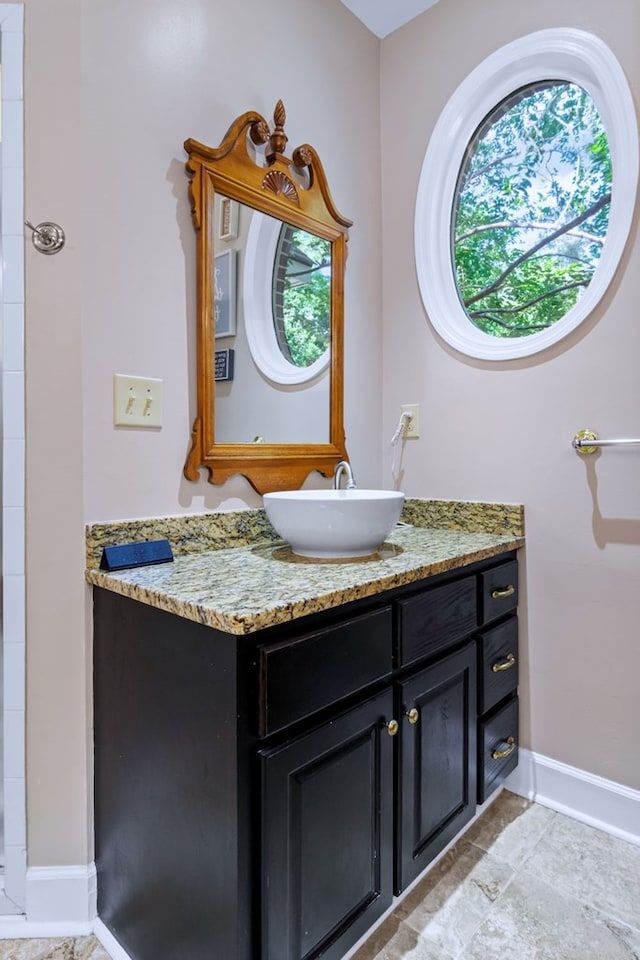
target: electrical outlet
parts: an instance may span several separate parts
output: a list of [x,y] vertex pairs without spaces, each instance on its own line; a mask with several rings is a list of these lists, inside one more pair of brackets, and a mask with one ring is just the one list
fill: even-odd
[[401,407],[401,414],[406,413],[411,414],[411,418],[405,427],[403,436],[408,439],[416,439],[420,437],[419,428],[419,404],[403,404]]
[[162,427],[162,379],[132,377],[124,375],[114,374],[114,426]]

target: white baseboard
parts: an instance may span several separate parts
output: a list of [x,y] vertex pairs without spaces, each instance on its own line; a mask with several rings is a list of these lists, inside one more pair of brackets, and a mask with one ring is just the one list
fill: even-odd
[[519,766],[506,780],[504,786],[513,792],[631,843],[640,845],[640,791],[625,786],[525,749],[519,748]]
[[91,926],[97,911],[97,886],[95,865],[91,863],[86,865],[54,867],[28,867],[26,877],[26,897],[25,912],[29,923],[52,923],[65,922]]
[[68,921],[52,922],[29,922],[23,914],[19,916],[0,916],[0,941],[8,939],[53,938],[82,937],[90,935],[93,931],[94,922],[72,922]]
[[0,939],[14,939],[87,936],[93,932],[97,906],[96,866],[92,863],[87,865],[51,867],[29,867],[26,872],[25,901],[25,912],[14,915],[0,915]]
[[129,956],[105,925],[99,918],[96,918],[94,924],[94,934],[112,959],[113,960],[130,960]]

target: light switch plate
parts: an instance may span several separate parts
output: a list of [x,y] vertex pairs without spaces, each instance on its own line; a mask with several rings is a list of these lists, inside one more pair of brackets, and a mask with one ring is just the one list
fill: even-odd
[[163,381],[159,379],[134,377],[125,375],[114,374],[114,426],[162,427],[162,387]]

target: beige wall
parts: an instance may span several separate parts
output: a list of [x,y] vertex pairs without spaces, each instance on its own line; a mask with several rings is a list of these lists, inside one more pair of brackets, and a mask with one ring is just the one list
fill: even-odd
[[[270,118],[278,97],[285,102],[290,149],[307,140],[319,150],[337,208],[354,221],[347,268],[346,427],[348,448],[359,474],[371,484],[379,479],[379,443],[372,426],[380,421],[380,333],[378,41],[336,0],[304,0],[294,6],[287,0],[264,4],[243,0],[230,3],[114,0],[83,4],[83,74],[84,128],[92,188],[84,203],[87,226],[100,224],[87,258],[86,299],[83,312],[85,396],[85,516],[93,520],[141,516],[261,503],[246,481],[239,478],[221,487],[183,480],[182,471],[195,410],[195,235],[190,216],[182,143],[188,136],[215,146],[234,118],[252,107]],[[112,377],[115,372],[161,377],[164,382],[164,425],[161,433],[113,430],[111,409]]]
[[508,0],[444,0],[381,43],[381,67],[384,219],[383,223],[384,293],[383,438],[394,430],[400,402],[420,403],[421,439],[405,446],[403,489],[409,494],[451,498],[521,501],[526,507],[526,600],[522,609],[522,720],[524,745],[541,754],[640,789],[640,753],[637,736],[640,723],[638,622],[640,618],[640,450],[606,451],[596,460],[580,459],[569,444],[578,428],[595,427],[602,436],[640,436],[640,326],[637,321],[640,269],[636,219],[624,261],[600,310],[563,343],[531,359],[494,364],[462,358],[443,343],[431,328],[419,297],[413,257],[413,207],[425,149],[439,112],[465,75],[500,45],[539,28],[570,25],[595,32],[612,48],[626,72],[637,103],[640,92],[640,6],[628,0],[542,0],[532,5]]
[[[26,0],[26,214],[31,220],[54,219],[63,225],[69,238],[63,254],[47,259],[27,248],[27,550],[28,609],[27,740],[28,854],[31,865],[77,864],[91,860],[90,597],[83,584],[83,523],[87,521],[256,505],[261,501],[242,478],[220,487],[186,482],[181,476],[195,410],[195,237],[190,218],[182,143],[188,136],[215,145],[238,114],[253,108],[270,117],[278,97],[286,103],[290,147],[310,141],[321,155],[337,207],[356,222],[350,243],[347,283],[346,382],[346,428],[349,451],[363,483],[379,484],[380,357],[381,335],[378,41],[336,0],[273,0],[268,5],[245,0],[224,4],[203,0]],[[112,377],[117,372],[164,379],[165,422],[161,431],[115,430],[112,423]]]
[[90,821],[88,817],[90,756],[88,732],[90,705],[87,671],[83,586],[82,369],[81,345],[82,209],[80,98],[80,0],[28,0],[25,6],[25,216],[33,222],[52,220],[63,224],[68,239],[64,252],[52,257],[40,256],[28,242],[25,246],[26,272],[26,368],[27,664],[27,762],[28,856],[30,864],[72,864],[88,862]]

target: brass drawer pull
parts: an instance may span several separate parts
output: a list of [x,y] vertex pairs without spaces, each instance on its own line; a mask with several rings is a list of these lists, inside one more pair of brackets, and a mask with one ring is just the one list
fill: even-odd
[[413,725],[417,723],[419,718],[419,711],[415,707],[404,713],[408,719],[409,723]]
[[499,672],[507,670],[513,667],[516,663],[516,659],[514,655],[510,652],[507,656],[505,660],[497,662],[492,665],[492,672]]
[[399,727],[398,721],[395,719],[391,719],[390,721],[382,723],[387,730],[389,736],[394,736],[398,733]]
[[510,584],[503,588],[498,588],[492,591],[491,596],[494,599],[498,599],[507,598],[513,596],[515,592],[515,586]]
[[492,753],[492,758],[495,760],[502,759],[508,757],[516,748],[516,743],[514,737],[510,736],[504,741],[507,745],[506,749],[502,750],[494,750]]

